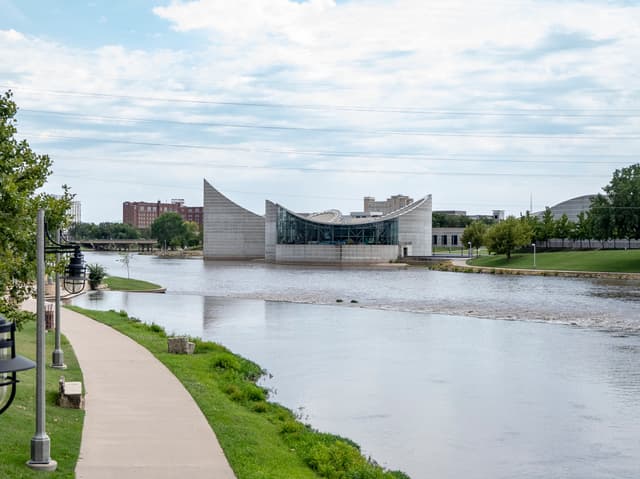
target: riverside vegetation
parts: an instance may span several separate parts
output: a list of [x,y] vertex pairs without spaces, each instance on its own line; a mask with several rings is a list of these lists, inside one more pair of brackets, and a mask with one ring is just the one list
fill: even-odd
[[[2,433],[2,445],[0,449],[0,478],[21,479],[32,479],[45,477],[70,478],[75,477],[74,471],[79,453],[84,416],[84,410],[60,408],[56,404],[59,377],[63,374],[67,381],[82,381],[82,374],[72,347],[63,335],[61,344],[67,369],[63,371],[54,370],[47,367],[46,376],[46,430],[51,440],[51,457],[58,462],[57,471],[51,474],[45,474],[29,469],[25,464],[30,456],[30,442],[35,432],[35,369],[18,373],[17,394],[12,406],[0,416],[0,422]],[[17,353],[35,360],[36,350],[36,323],[32,319],[23,322],[21,331],[16,334]],[[54,334],[46,334],[46,357],[51,358],[54,341]]]
[[[542,252],[536,254],[536,270],[551,270],[597,272],[632,273],[640,273],[640,250],[593,250],[591,251],[568,251]],[[519,253],[512,255],[510,260],[504,255],[494,255],[475,258],[467,262],[473,266],[518,269],[533,269],[533,253]]]
[[85,310],[77,307],[70,308],[110,326],[133,339],[146,348],[172,371],[190,393],[210,423],[238,479],[318,478],[339,479],[408,479],[407,475],[399,471],[386,470],[362,455],[360,449],[354,442],[333,434],[321,433],[302,423],[292,411],[278,404],[268,401],[268,390],[257,385],[256,381],[265,373],[258,365],[229,351],[220,345],[195,338],[196,347],[194,355],[176,355],[167,353],[167,335],[163,328],[155,324],[148,325],[128,316],[126,312]]

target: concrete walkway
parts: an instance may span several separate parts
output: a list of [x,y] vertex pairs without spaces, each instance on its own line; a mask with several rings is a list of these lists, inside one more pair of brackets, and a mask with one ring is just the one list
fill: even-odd
[[[171,479],[180,478],[197,479],[202,478],[231,479],[235,477],[208,422],[192,398],[173,374],[150,353],[132,340],[109,327],[84,316],[62,308],[62,331],[72,344],[83,372],[86,393],[85,402],[86,413],[79,460],[76,469],[77,479]],[[59,374],[48,368],[47,374]]]

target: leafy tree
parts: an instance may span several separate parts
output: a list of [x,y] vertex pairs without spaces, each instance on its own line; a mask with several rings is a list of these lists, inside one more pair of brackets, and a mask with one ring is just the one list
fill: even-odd
[[39,155],[32,151],[26,140],[18,141],[15,137],[17,131],[15,116],[18,108],[12,99],[12,93],[9,91],[0,96],[0,312],[9,318],[19,322],[25,319],[25,315],[18,310],[19,303],[31,294],[36,277],[36,249],[37,211],[41,208],[45,209],[48,228],[52,231],[65,225],[68,220],[67,213],[70,207],[72,198],[65,185],[61,199],[35,192],[44,186],[51,171],[52,162],[47,155]]
[[589,215],[583,211],[578,214],[577,219],[573,233],[573,239],[580,241],[580,247],[582,247],[583,241],[586,240],[589,242],[589,247],[591,247],[591,239],[593,236],[591,219]]
[[548,249],[549,244],[549,240],[554,236],[555,230],[555,221],[554,216],[550,208],[546,207],[541,221],[539,225],[538,229],[535,234],[537,240],[545,242],[545,245]]
[[188,235],[188,229],[180,214],[173,212],[167,212],[159,216],[151,225],[151,236],[157,240],[160,245],[169,247],[174,250],[177,247],[183,247],[185,244],[185,240]]
[[516,249],[530,244],[532,233],[528,224],[511,216],[505,220],[490,227],[485,236],[485,244],[490,252],[494,252],[498,254],[505,254],[508,260],[511,258],[512,252]]
[[123,223],[118,223],[104,222],[97,225],[93,223],[78,223],[73,225],[70,229],[70,235],[76,240],[99,239],[139,239],[141,235],[140,231],[131,225]]
[[566,214],[563,214],[560,219],[556,220],[554,227],[554,237],[562,240],[562,246],[564,249],[564,243],[565,239],[569,237],[573,228],[574,224],[570,222]]
[[432,227],[465,227],[469,225],[473,220],[467,216],[463,215],[452,215],[441,213],[436,212],[432,214]]
[[604,242],[614,237],[615,237],[615,225],[613,211],[608,197],[601,194],[599,194],[592,199],[590,209],[588,213],[588,219],[591,225],[591,231],[593,238],[600,241],[604,246]]
[[473,221],[470,225],[466,227],[463,233],[461,240],[464,246],[465,245],[471,242],[471,246],[476,249],[477,253],[475,254],[479,254],[479,249],[483,244],[485,235],[487,230],[487,226],[483,222],[479,221]]
[[609,184],[602,189],[607,196],[614,231],[617,238],[626,238],[629,242],[630,246],[630,239],[640,239],[640,164],[635,164],[628,167],[620,169],[615,171]]
[[540,231],[541,225],[539,218],[535,215],[532,215],[528,210],[525,215],[520,217],[521,222],[525,223],[527,228],[531,231],[531,242],[537,242],[541,239],[538,236]]

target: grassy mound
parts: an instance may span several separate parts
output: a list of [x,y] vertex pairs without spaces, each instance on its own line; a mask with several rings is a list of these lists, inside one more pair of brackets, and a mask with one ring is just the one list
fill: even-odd
[[114,276],[109,276],[104,278],[103,283],[107,285],[110,290],[119,291],[148,291],[160,289],[162,287],[156,284],[140,280],[126,278]]

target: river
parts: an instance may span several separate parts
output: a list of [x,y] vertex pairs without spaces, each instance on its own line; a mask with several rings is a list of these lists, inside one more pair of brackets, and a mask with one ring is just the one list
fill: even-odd
[[[80,296],[73,303],[95,309],[122,309],[146,321],[161,324],[170,332],[190,334],[217,341],[266,368],[270,373],[262,383],[273,391],[272,398],[294,410],[316,428],[349,437],[362,445],[363,451],[387,467],[404,470],[414,478],[637,478],[640,468],[640,332],[638,283],[626,281],[449,273],[421,269],[369,268],[338,269],[278,266],[255,263],[217,263],[136,255],[131,261],[131,276],[167,286],[167,295],[110,292]],[[127,276],[115,253],[87,253],[87,262],[104,264],[112,275]]]

